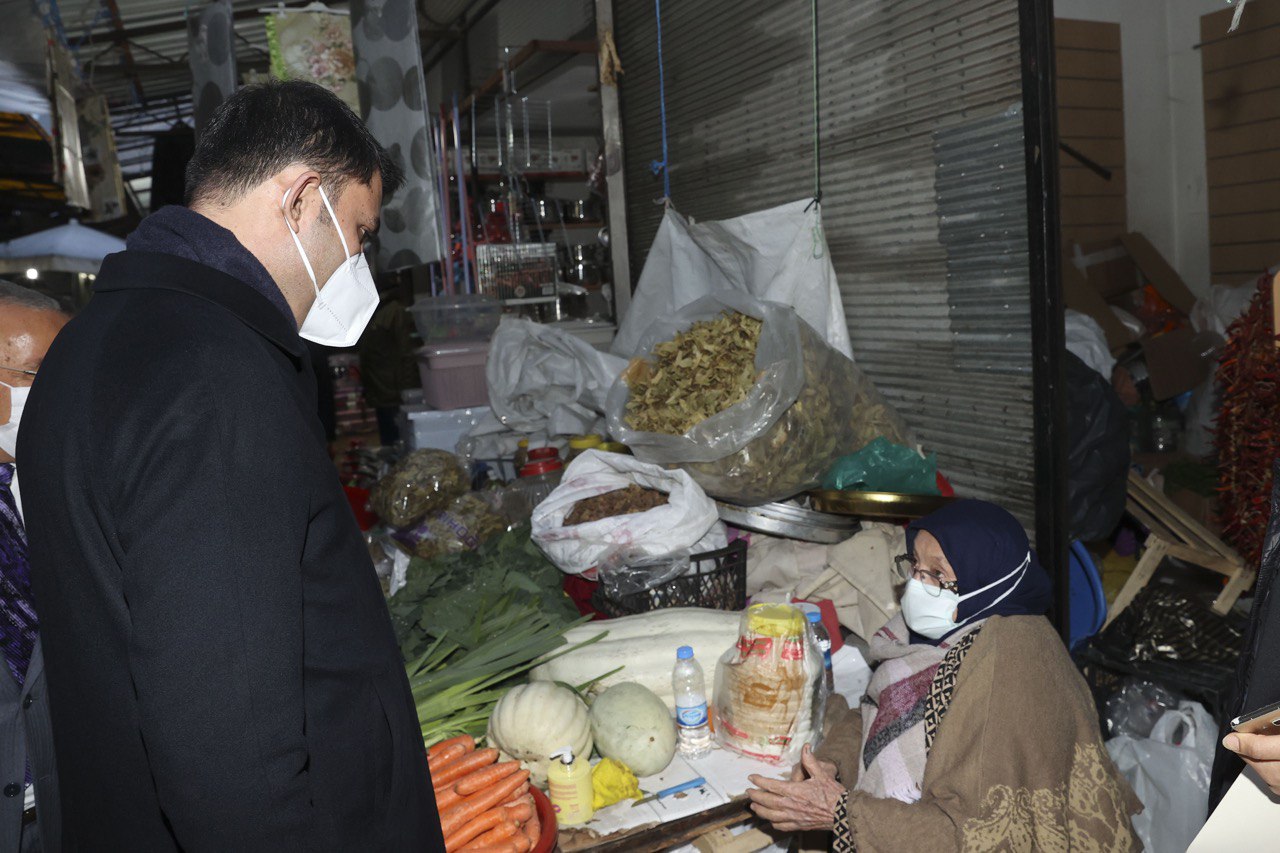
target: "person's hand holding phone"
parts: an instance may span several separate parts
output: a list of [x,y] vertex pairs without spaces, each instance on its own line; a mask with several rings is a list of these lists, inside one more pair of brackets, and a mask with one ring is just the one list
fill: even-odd
[[1227,734],[1222,741],[1224,747],[1236,753],[1254,769],[1275,794],[1280,795],[1280,703],[1275,703],[1233,719],[1231,724],[1234,731]]

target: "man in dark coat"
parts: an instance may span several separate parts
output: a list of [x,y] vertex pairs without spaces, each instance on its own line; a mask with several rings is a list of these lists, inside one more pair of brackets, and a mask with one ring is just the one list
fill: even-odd
[[127,251],[106,258],[89,304],[54,343],[35,380],[18,440],[23,472],[36,605],[40,612],[67,850],[153,851],[427,851],[444,849],[415,707],[373,566],[329,458],[316,414],[315,382],[302,337],[336,347],[354,344],[378,299],[359,247],[377,228],[381,199],[402,181],[399,168],[337,96],[309,83],[290,82],[243,88],[222,105],[202,133],[187,173],[187,204],[154,213],[129,238]]

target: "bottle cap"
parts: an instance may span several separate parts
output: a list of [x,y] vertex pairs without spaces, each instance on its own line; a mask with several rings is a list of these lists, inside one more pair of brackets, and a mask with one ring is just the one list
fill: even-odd
[[547,473],[563,468],[563,464],[558,459],[546,459],[527,463],[518,472],[518,477],[529,477]]
[[678,648],[677,651],[677,658],[680,660],[692,659],[694,656],[694,651],[691,646],[684,645]]
[[808,621],[811,623],[821,623],[821,613],[817,611],[808,611],[807,614]]
[[530,460],[549,460],[558,458],[559,454],[557,448],[547,446],[530,449],[528,454]]
[[574,757],[571,746],[566,746],[550,754],[549,758],[554,759],[560,759],[561,763],[565,765],[571,765],[574,761]]
[[523,448],[528,448],[529,444],[528,438],[522,438],[518,440],[517,446]]

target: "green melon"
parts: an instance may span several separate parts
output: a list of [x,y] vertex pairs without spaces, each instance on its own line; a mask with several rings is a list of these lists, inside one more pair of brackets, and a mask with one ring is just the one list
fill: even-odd
[[650,776],[659,773],[669,765],[676,751],[677,735],[675,723],[663,701],[649,689],[637,683],[625,682],[610,687],[592,702],[589,714],[591,729],[596,748],[602,756],[620,761],[639,777]]

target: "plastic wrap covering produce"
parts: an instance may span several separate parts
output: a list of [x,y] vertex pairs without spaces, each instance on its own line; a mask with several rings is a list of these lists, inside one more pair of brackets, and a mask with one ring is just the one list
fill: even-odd
[[827,345],[790,307],[734,293],[705,297],[683,308],[669,320],[656,321],[643,336],[639,351],[646,354],[633,360],[608,394],[607,410],[610,433],[646,462],[684,467],[707,493],[745,505],[784,499],[816,484],[837,456],[858,450],[880,435],[900,444],[909,444],[905,424],[852,361]]
[[826,694],[822,655],[802,610],[786,604],[755,604],[742,614],[738,644],[723,654],[716,667],[715,708],[715,734],[719,743],[730,750],[773,763],[793,763],[799,759],[802,746],[820,735]]
[[477,494],[467,493],[456,498],[443,510],[429,514],[413,527],[394,530],[391,537],[413,556],[427,560],[446,554],[474,550],[483,542],[506,531],[508,527],[508,520],[496,512],[490,504]]
[[1066,358],[1068,465],[1068,507],[1070,538],[1087,541],[1100,540],[1110,535],[1124,514],[1127,492],[1127,478],[1130,461],[1130,421],[1128,412],[1110,382],[1070,352]]
[[1239,654],[1243,634],[1240,617],[1233,615],[1219,616],[1204,604],[1181,594],[1174,590],[1147,586],[1094,642],[1107,653],[1131,661],[1153,661],[1162,660],[1215,663],[1235,660]]
[[392,527],[408,528],[432,512],[444,509],[457,497],[467,492],[470,488],[469,475],[456,456],[443,450],[425,449],[412,452],[391,469],[376,485],[371,494],[370,503],[375,512]]

